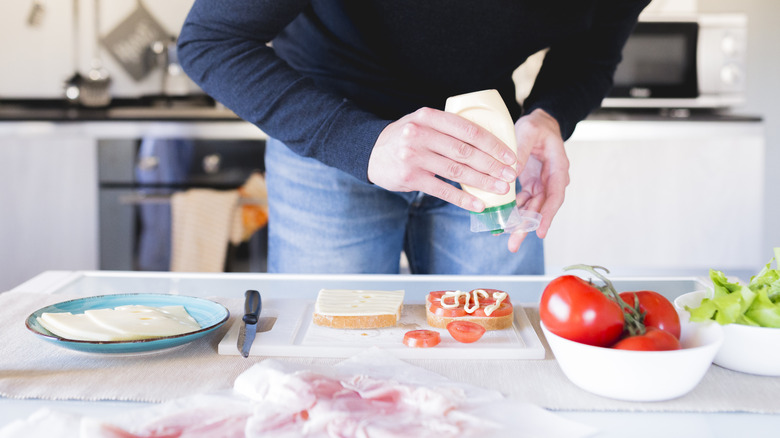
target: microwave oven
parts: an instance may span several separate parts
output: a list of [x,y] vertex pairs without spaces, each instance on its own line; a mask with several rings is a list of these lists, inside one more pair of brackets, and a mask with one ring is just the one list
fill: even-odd
[[601,105],[606,108],[729,108],[744,104],[746,88],[747,17],[743,14],[699,14],[694,16],[684,17],[653,16],[641,18],[624,47],[622,59],[615,72],[613,88]]

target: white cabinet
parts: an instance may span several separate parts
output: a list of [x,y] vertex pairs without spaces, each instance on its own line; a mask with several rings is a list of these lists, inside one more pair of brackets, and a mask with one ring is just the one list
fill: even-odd
[[545,241],[547,273],[559,274],[564,266],[579,263],[603,265],[615,275],[707,275],[709,268],[721,269],[729,275],[755,273],[772,255],[761,253],[763,231],[764,139],[762,122],[745,121],[710,122],[660,121],[608,121],[591,120],[582,122],[566,145],[570,163],[570,183],[563,206],[556,217]]
[[97,201],[96,158],[94,141],[86,136],[64,134],[56,129],[46,132],[38,132],[36,124],[30,124],[31,132],[21,129],[15,135],[3,136],[0,140],[0,291],[7,290],[46,270],[97,269]]

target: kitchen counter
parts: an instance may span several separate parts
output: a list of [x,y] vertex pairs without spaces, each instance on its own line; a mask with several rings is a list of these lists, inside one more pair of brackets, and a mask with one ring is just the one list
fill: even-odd
[[[554,372],[545,382],[532,381],[533,370],[543,365],[555,365],[549,352],[543,361],[477,359],[460,361],[458,367],[449,366],[449,361],[433,361],[420,358],[408,362],[462,382],[499,390],[511,398],[528,401],[551,410],[554,414],[598,428],[598,438],[623,437],[629,429],[633,437],[732,437],[737,436],[766,437],[775,436],[780,424],[779,403],[768,403],[758,411],[702,401],[701,392],[665,402],[643,403],[619,402],[585,393]],[[57,295],[70,296],[77,293],[84,296],[129,292],[156,292],[239,300],[246,288],[258,289],[267,297],[280,296],[314,299],[318,287],[405,288],[409,301],[419,300],[427,291],[447,287],[469,288],[473,286],[502,288],[511,292],[513,302],[522,303],[530,314],[548,277],[529,277],[337,275],[227,274],[143,273],[98,271],[51,271],[37,276],[7,293]],[[16,419],[25,418],[42,407],[98,417],[104,417],[148,405],[143,403],[113,399],[97,402],[82,400],[60,401],[39,398],[22,400],[0,397],[0,427]],[[702,280],[695,278],[611,278],[618,289],[652,287],[669,297],[678,295]],[[67,352],[54,349],[46,354],[60,356],[59,368],[64,375],[73,375],[83,368],[101,372],[101,356],[79,356],[75,362]],[[187,350],[147,356],[144,367],[159,366],[167,360],[186,366]],[[725,380],[729,385],[738,380],[775,385],[778,378],[761,378],[757,380],[713,366],[710,372],[720,376],[725,372],[731,379]],[[249,366],[260,358],[244,360],[238,356],[222,356],[212,351],[214,360],[219,359],[226,372],[233,366]],[[311,365],[336,363],[334,358],[308,358],[303,362]],[[29,379],[47,378],[32,367],[25,371]],[[759,392],[746,387],[740,394],[746,402]],[[490,368],[495,379],[484,379],[484,370]],[[698,386],[714,385],[712,378]],[[118,361],[113,364],[121,368],[129,366]],[[200,366],[207,366],[203,358],[198,358]],[[30,337],[35,346],[42,341]],[[536,326],[537,335],[544,338]],[[521,388],[537,389],[525,392]],[[0,370],[0,384],[4,376]]]
[[242,120],[231,111],[207,98],[195,97],[176,99],[152,98],[137,100],[118,100],[106,108],[88,108],[69,104],[62,101],[0,101],[0,136],[46,140],[50,138],[77,138],[93,141],[104,139],[118,139],[152,137],[161,138],[176,138],[183,137],[205,139],[266,139],[266,134],[253,125]]
[[[174,97],[150,96],[136,99],[116,99],[106,108],[91,108],[69,103],[62,100],[22,100],[0,101],[0,121],[41,121],[64,122],[121,121],[241,121],[233,112],[206,96]],[[605,109],[596,109],[586,120],[593,121],[714,122],[758,122],[762,120],[760,116],[706,110],[672,109]]]
[[205,96],[179,98],[153,97],[138,99],[118,99],[106,108],[90,108],[58,100],[48,100],[32,101],[28,100],[8,101],[0,101],[0,121],[14,121],[81,122],[110,121],[238,121],[242,120],[228,109]]

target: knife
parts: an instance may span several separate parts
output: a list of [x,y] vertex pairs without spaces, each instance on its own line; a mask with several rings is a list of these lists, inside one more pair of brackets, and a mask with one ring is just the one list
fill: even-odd
[[242,319],[243,323],[240,328],[237,344],[238,349],[244,358],[248,357],[250,350],[255,338],[259,316],[262,308],[261,297],[258,291],[254,290],[247,290],[245,293],[245,313]]

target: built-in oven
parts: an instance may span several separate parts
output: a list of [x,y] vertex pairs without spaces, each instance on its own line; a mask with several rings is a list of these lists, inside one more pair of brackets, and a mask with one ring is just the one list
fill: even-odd
[[[99,219],[99,268],[105,270],[170,271],[172,235],[172,219],[171,196],[177,192],[197,188],[232,190],[241,187],[254,172],[264,173],[264,156],[265,144],[263,140],[200,140],[181,138],[145,138],[141,139],[103,139],[98,141]],[[267,228],[263,227],[247,240],[237,245],[229,244],[224,267],[225,272],[266,272]]]

